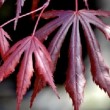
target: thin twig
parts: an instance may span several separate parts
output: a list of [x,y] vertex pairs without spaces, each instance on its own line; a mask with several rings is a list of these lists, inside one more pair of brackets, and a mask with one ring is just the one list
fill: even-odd
[[[19,19],[29,15],[38,11],[42,10],[45,6],[45,3],[44,5],[37,9],[28,13],[22,15],[18,17]],[[12,19],[7,21],[8,22],[3,23],[0,27],[3,27],[12,22],[17,19],[16,18],[16,17]]]
[[43,8],[40,14],[39,15],[35,25],[33,31],[32,36],[36,35],[35,34],[36,29],[38,25],[40,19],[42,15],[42,14],[44,11],[48,6],[50,2],[50,0],[46,0],[48,1],[45,3]]

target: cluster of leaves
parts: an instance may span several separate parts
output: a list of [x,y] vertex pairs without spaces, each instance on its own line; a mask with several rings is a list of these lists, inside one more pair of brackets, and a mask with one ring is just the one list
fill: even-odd
[[[96,40],[94,32],[91,26],[91,24],[95,26],[99,29],[104,33],[106,39],[109,40],[110,38],[110,26],[109,26],[102,22],[98,16],[102,16],[106,17],[110,16],[110,12],[109,11],[93,10],[78,10],[74,11],[70,10],[66,11],[62,10],[51,10],[53,11],[48,11],[42,14],[42,18],[46,19],[55,18],[49,22],[38,30],[36,32],[34,36],[29,36],[20,41],[19,41],[9,49],[9,44],[7,40],[7,37],[10,41],[11,40],[8,34],[4,31],[2,27],[0,29],[0,39],[1,37],[0,46],[0,53],[4,61],[3,65],[1,65],[0,70],[0,81],[9,76],[15,69],[15,68],[19,62],[22,55],[24,55],[23,56],[17,77],[17,110],[19,110],[20,104],[28,88],[31,83],[30,80],[33,74],[33,72],[35,72],[36,78],[34,86],[34,90],[32,95],[31,102],[30,106],[32,106],[33,101],[37,93],[47,84],[51,86],[53,90],[59,98],[53,79],[53,74],[56,68],[55,68],[57,63],[61,48],[67,34],[68,30],[72,27],[68,52],[68,66],[66,75],[65,88],[66,90],[69,94],[73,102],[74,108],[74,110],[79,110],[81,103],[83,99],[84,88],[86,83],[86,80],[84,74],[85,67],[84,66],[82,58],[82,48],[81,46],[79,24],[80,23],[84,32],[90,60],[91,66],[91,71],[93,78],[94,82],[102,89],[110,95],[110,77],[109,68],[105,63],[103,57],[102,57],[100,48],[97,40]],[[15,28],[18,19],[21,12],[21,8],[23,5],[25,0],[17,0],[17,11],[15,23]],[[51,36],[49,35],[55,31],[56,32],[49,44],[48,48],[47,50],[43,44],[43,42],[46,40]],[[85,4],[88,8],[87,0],[84,0]],[[58,28],[57,33],[55,30]],[[37,0],[32,0],[35,1]],[[34,59],[35,61],[32,60]]]
[[[46,86],[46,84],[50,85],[55,93],[59,98],[53,79],[53,64],[50,56],[44,45],[33,35],[27,37],[19,41],[14,45],[10,48],[9,47],[9,43],[7,39],[11,40],[11,39],[7,33],[3,30],[2,25],[0,28],[0,39],[1,37],[0,44],[0,53],[2,58],[4,62],[2,66],[0,68],[0,81],[9,76],[15,69],[20,60],[22,55],[23,55],[22,61],[21,61],[17,77],[17,110],[21,109],[20,108],[20,104],[25,94],[31,83],[31,81],[30,81],[33,74],[34,72],[36,77],[35,82],[34,89],[31,100],[30,107],[31,107],[33,102],[36,95],[42,88]],[[18,0],[17,4],[17,15],[15,20],[16,24],[19,17],[19,15],[21,8],[21,1],[24,3],[25,2],[21,0]],[[34,59],[35,61],[32,60]]]

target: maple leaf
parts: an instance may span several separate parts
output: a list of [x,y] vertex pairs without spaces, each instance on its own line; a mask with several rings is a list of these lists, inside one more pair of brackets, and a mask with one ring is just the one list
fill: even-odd
[[[106,39],[110,39],[110,26],[107,25],[100,20],[97,16],[103,16],[107,17],[110,16],[110,12],[98,10],[99,11],[92,10],[88,10],[70,11],[72,10],[66,11],[60,10],[60,11],[53,10],[51,11],[46,12],[41,16],[46,19],[52,18],[56,18],[55,19],[51,21],[44,26],[36,32],[36,35],[38,39],[42,42],[47,39],[48,39],[49,35],[53,32],[58,28],[59,28],[49,45],[48,48],[48,50],[51,56],[54,66],[56,66],[58,58],[59,58],[60,50],[61,48],[67,33],[70,27],[72,26],[72,31],[71,35],[70,42],[68,57],[69,61],[68,63],[67,74],[66,78],[65,87],[66,89],[73,101],[74,107],[75,110],[79,110],[80,105],[83,99],[83,95],[85,83],[84,71],[84,67],[82,59],[81,45],[80,41],[79,22],[80,22],[84,31],[90,59],[91,67],[91,71],[93,78],[93,79],[98,86],[108,93],[109,97],[110,95],[110,87],[109,89],[110,83],[110,75],[108,66],[105,63],[103,58],[101,54],[101,49],[100,51],[99,45],[92,30],[91,25],[92,24],[101,30],[105,35]],[[55,71],[55,67],[54,68]]]
[[[19,71],[17,77],[17,110],[19,110],[20,104],[27,90],[28,89],[30,84],[31,84],[30,80],[33,74],[34,69],[35,70],[35,74],[37,78],[35,81],[35,86],[31,101],[31,106],[36,95],[46,84],[50,85],[55,93],[57,94],[56,88],[53,81],[53,75],[52,73],[53,69],[53,65],[50,57],[46,49],[42,44],[36,37],[32,36],[29,36],[21,40],[14,45],[6,54],[5,56],[5,60],[4,64],[0,67],[0,81],[1,81],[5,78],[9,76],[14,71],[16,66],[19,62],[22,55],[23,55],[23,57],[20,66]],[[34,56],[35,62],[33,62],[33,57],[31,56]],[[35,63],[35,66],[33,66],[33,63]],[[44,84],[41,83],[43,82]]]
[[11,40],[11,39],[7,32],[4,31],[3,28],[0,27],[0,40],[1,38],[0,43],[0,53],[2,58],[4,59],[5,52],[6,53],[9,49],[9,43],[7,39]]

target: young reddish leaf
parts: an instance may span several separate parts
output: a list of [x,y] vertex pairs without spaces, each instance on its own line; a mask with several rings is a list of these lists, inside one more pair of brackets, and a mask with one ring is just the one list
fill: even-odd
[[[33,54],[35,58],[35,63],[36,77],[44,81],[41,81],[41,84],[36,81],[34,82],[40,85],[39,86],[38,88],[40,88],[39,90],[45,86],[46,85],[42,85],[42,82],[46,83],[44,84],[49,84],[57,95],[58,95],[56,88],[54,84],[52,75],[53,65],[49,55],[45,47],[41,44],[37,38],[30,36],[29,36],[18,42],[9,50],[5,56],[5,61],[3,65],[1,66],[0,71],[0,81],[1,81],[5,78],[9,76],[14,70],[21,57],[21,55],[23,55],[23,59],[22,59],[21,63],[17,77],[17,110],[19,110],[20,104],[26,92],[29,87],[30,83],[31,84],[30,80],[33,74],[33,62],[32,58]],[[35,85],[34,94],[36,94],[40,91],[36,91],[36,87],[37,88]],[[34,96],[36,95],[32,96],[32,100],[36,97]]]
[[97,41],[96,41],[94,33],[91,28],[88,22],[83,19],[82,18],[81,22],[83,25],[84,30],[86,35],[85,38],[86,36],[88,50],[90,58],[91,66],[91,70],[93,78],[93,79],[96,83],[97,85],[98,83],[99,87],[105,90],[105,92],[107,92],[110,97],[110,87],[109,89],[110,83],[110,76],[109,69],[105,63],[103,57],[102,57],[100,49]]
[[67,74],[65,86],[66,90],[69,94],[73,101],[74,106],[74,110],[79,110],[80,105],[83,100],[84,87],[86,82],[85,80],[84,73],[84,66],[82,60],[82,51],[80,39],[79,26],[79,20],[77,16],[74,18],[74,22],[72,30],[71,39],[70,38],[69,54],[68,56],[69,60]]
[[1,38],[0,43],[0,53],[2,58],[4,59],[5,52],[6,53],[9,49],[9,43],[7,39],[11,40],[10,36],[7,34],[8,33],[4,31],[3,28],[0,27],[0,40]]

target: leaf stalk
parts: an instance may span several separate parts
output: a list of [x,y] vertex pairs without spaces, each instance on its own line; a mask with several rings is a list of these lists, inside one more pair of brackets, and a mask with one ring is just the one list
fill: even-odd
[[75,2],[76,12],[78,12],[78,0],[75,0]]

